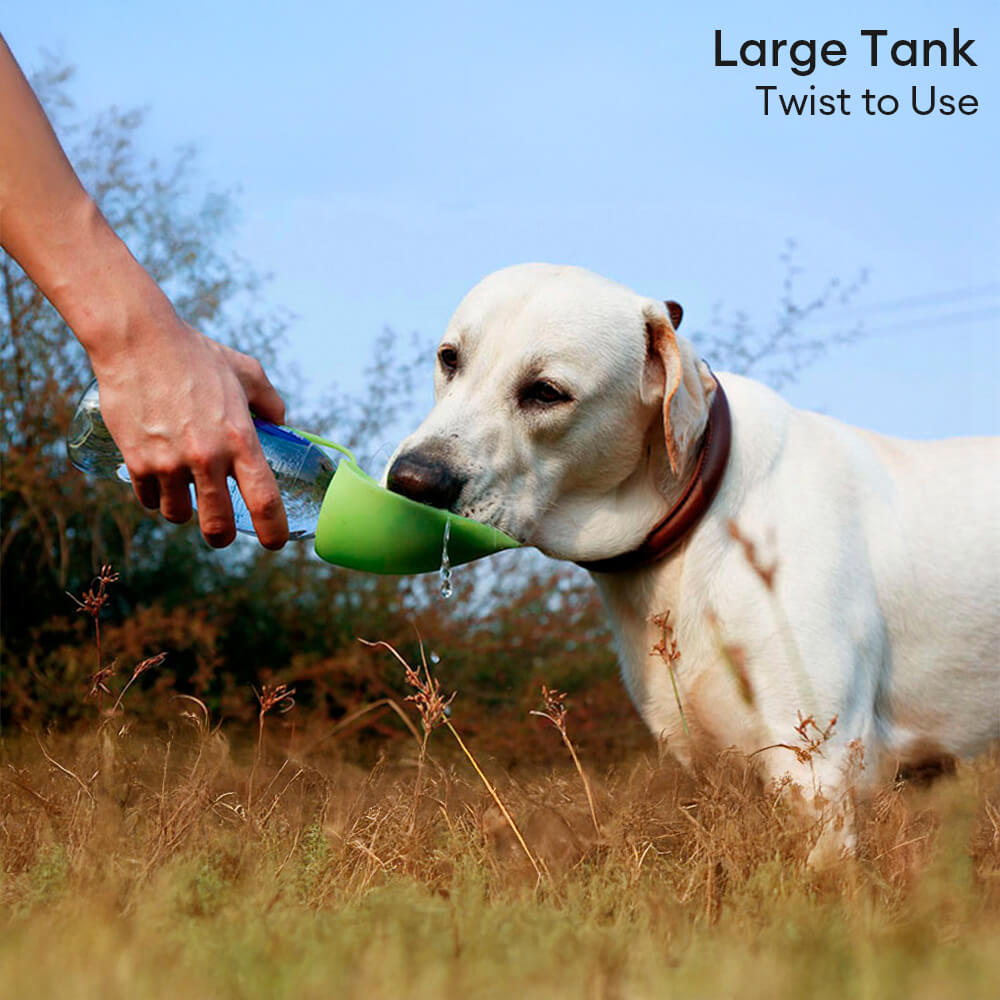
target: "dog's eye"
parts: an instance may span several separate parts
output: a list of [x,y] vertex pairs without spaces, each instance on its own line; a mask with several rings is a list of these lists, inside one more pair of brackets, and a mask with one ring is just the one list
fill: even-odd
[[457,349],[449,345],[445,345],[438,349],[438,360],[445,374],[449,376],[455,372],[458,366],[458,354]]
[[526,385],[519,396],[522,404],[546,406],[551,406],[571,401],[573,397],[555,384],[545,379],[540,379]]

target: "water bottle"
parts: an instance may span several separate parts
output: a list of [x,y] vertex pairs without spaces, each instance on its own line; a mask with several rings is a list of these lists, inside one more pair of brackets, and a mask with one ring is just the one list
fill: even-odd
[[[313,539],[321,506],[338,460],[298,433],[254,418],[254,424],[266,461],[274,473],[287,517],[290,540]],[[100,411],[98,384],[96,378],[84,393],[74,415],[67,439],[67,451],[72,464],[79,470],[100,477],[130,483],[130,477],[122,456],[104,422]],[[228,484],[237,530],[250,535],[256,534],[248,511],[234,479],[229,476]],[[196,492],[191,485],[192,502],[196,507]]]

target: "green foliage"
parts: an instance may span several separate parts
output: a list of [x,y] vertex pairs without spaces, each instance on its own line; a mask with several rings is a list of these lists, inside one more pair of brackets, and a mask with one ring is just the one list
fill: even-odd
[[331,860],[332,853],[320,823],[314,820],[303,832],[300,848],[300,866],[301,898],[306,903],[316,895],[321,880]]
[[38,859],[27,874],[28,890],[25,901],[28,908],[37,905],[51,903],[60,897],[65,889],[69,868],[69,857],[65,845],[58,843],[49,845],[39,853]]
[[176,910],[183,916],[191,917],[212,916],[218,913],[221,908],[224,895],[230,886],[228,881],[224,879],[220,865],[213,857],[194,860],[176,875],[177,884],[175,902]]

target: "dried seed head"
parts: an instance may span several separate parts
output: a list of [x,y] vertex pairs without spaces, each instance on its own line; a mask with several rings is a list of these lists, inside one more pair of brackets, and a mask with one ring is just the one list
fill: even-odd
[[107,587],[119,580],[119,574],[113,572],[110,564],[105,564],[101,569],[98,575],[92,582],[90,589],[85,591],[79,599],[72,594],[67,594],[77,605],[77,611],[88,614],[95,619],[109,598]]
[[544,718],[551,722],[566,737],[566,727],[567,709],[565,704],[566,694],[555,689],[551,689],[542,683],[541,690],[544,711],[531,710],[530,714]]
[[414,704],[418,711],[425,733],[429,733],[446,721],[450,706],[457,692],[453,692],[447,698],[443,696],[439,682],[424,662],[424,676],[407,664],[404,664],[405,671],[404,676],[407,684],[414,689],[414,693],[406,696],[405,700]]
[[117,661],[113,661],[111,665],[106,667],[100,667],[89,679],[90,686],[86,697],[88,700],[98,698],[103,694],[110,695],[111,691],[107,686],[106,681],[113,676],[116,670]]
[[144,673],[151,669],[157,668],[166,660],[167,652],[162,652],[140,662],[134,669],[131,680],[135,680]]
[[794,728],[803,746],[791,748],[800,763],[809,763],[815,755],[823,755],[823,746],[832,738],[838,719],[837,715],[832,717],[825,728],[820,728],[811,714],[804,717],[798,712],[798,723]]
[[387,649],[404,668],[404,678],[407,684],[414,689],[414,693],[404,699],[414,704],[420,715],[425,734],[429,734],[432,730],[448,721],[450,706],[458,692],[453,692],[446,698],[442,695],[439,681],[430,671],[421,646],[423,677],[419,670],[415,670],[391,644],[381,640],[374,642],[358,638],[363,645],[373,648],[381,647]]
[[260,691],[253,689],[260,706],[259,714],[261,718],[274,708],[278,709],[279,713],[283,714],[292,709],[295,704],[294,700],[295,688],[289,688],[287,684],[280,684],[272,686],[267,684],[262,684]]

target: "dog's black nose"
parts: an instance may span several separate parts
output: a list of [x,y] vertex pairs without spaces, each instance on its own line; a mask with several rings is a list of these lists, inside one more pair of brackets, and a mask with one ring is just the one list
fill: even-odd
[[467,480],[459,475],[443,461],[417,452],[410,452],[399,456],[390,468],[387,479],[388,489],[422,503],[447,510],[452,508]]

